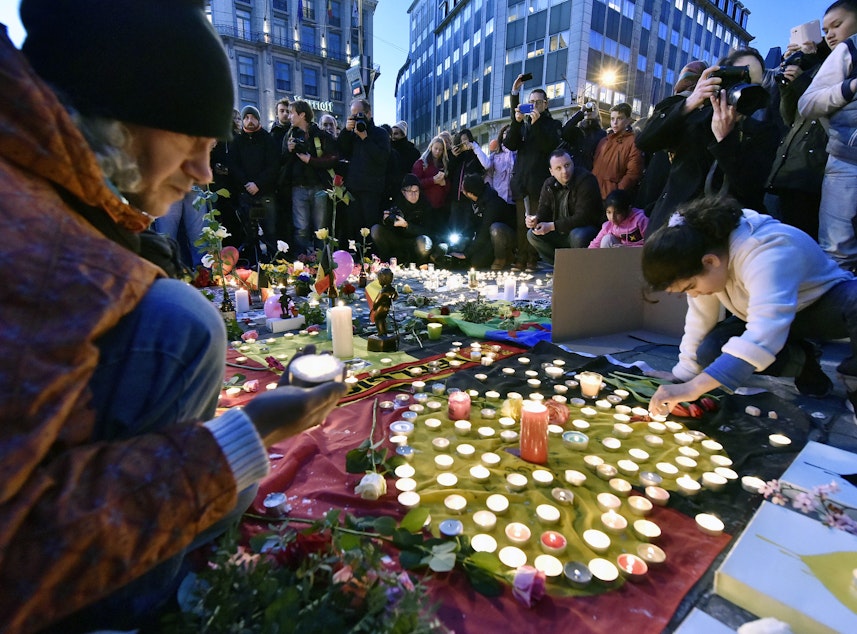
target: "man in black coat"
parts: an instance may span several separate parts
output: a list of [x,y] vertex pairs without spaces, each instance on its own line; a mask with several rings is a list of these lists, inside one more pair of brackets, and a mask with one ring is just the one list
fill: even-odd
[[530,93],[525,109],[532,108],[528,115],[520,111],[520,90],[525,80],[525,75],[519,75],[513,84],[511,94],[511,104],[512,116],[510,128],[504,140],[504,146],[518,153],[513,171],[511,185],[517,208],[517,257],[516,268],[534,268],[537,264],[538,256],[527,241],[527,231],[525,216],[537,208],[541,189],[546,178],[550,175],[549,166],[549,156],[560,144],[560,122],[553,119],[548,109],[546,92],[540,88],[533,89]]
[[473,211],[476,217],[475,238],[469,242],[463,253],[451,253],[452,258],[468,258],[471,266],[477,268],[487,268],[490,264],[491,270],[502,270],[506,267],[514,252],[514,232],[513,228],[515,220],[512,209],[482,177],[476,174],[468,174],[463,180],[463,193],[473,204]]

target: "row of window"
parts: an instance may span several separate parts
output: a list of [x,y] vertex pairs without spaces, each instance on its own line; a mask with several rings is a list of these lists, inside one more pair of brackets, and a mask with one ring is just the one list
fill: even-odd
[[[301,92],[304,96],[317,98],[321,97],[320,84],[321,71],[317,68],[304,63],[301,70],[302,89],[295,90],[293,83],[293,63],[288,61],[273,59],[275,88],[279,92]],[[257,71],[257,60],[255,56],[240,53],[236,55],[237,62],[239,86],[246,88],[258,88]],[[334,101],[341,101],[344,97],[344,79],[341,74],[330,72],[328,76],[328,99]]]

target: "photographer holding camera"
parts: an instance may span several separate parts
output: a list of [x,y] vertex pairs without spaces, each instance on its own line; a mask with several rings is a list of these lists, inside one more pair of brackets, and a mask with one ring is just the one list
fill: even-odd
[[421,194],[420,181],[415,174],[406,174],[402,180],[400,192],[393,207],[383,212],[382,223],[371,226],[371,236],[380,257],[389,261],[389,257],[396,257],[400,263],[414,262],[419,266],[429,261],[434,242],[431,236],[435,234],[436,227],[430,222],[437,219],[437,214],[433,212],[427,200]]
[[359,228],[364,227],[371,227],[379,222],[381,215],[381,207],[385,192],[385,179],[391,152],[391,139],[388,133],[375,125],[372,116],[371,106],[366,99],[358,99],[351,103],[351,114],[346,123],[345,129],[341,131],[338,141],[342,157],[348,160],[348,170],[345,178],[347,188],[354,198],[348,207],[343,235],[348,239],[359,240]]
[[644,153],[667,149],[673,156],[665,186],[651,213],[647,236],[663,225],[679,205],[706,193],[731,195],[743,206],[765,212],[763,183],[772,163],[778,139],[776,126],[771,121],[757,121],[749,115],[768,104],[768,94],[761,85],[764,71],[764,61],[756,49],[748,48],[734,51],[715,65],[704,70],[690,95],[675,95],[660,102],[645,127],[636,138],[637,147]]
[[318,127],[314,121],[314,112],[307,102],[298,100],[289,105],[290,130],[284,139],[283,155],[284,159],[281,182],[290,185],[292,194],[292,214],[297,254],[313,251],[313,232],[330,224],[329,200],[324,190],[330,186],[334,167],[339,159],[336,143],[332,136]]

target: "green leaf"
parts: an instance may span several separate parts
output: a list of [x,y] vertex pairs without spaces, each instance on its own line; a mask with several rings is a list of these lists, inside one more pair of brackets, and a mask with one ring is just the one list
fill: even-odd
[[364,473],[372,470],[373,465],[365,450],[360,448],[349,451],[346,455],[346,471],[349,473]]
[[325,520],[329,527],[333,527],[339,525],[339,518],[341,514],[341,509],[331,509],[325,516]]
[[224,198],[228,198],[227,199],[231,197],[229,190],[225,188],[220,188],[222,189],[216,190],[217,195]]
[[467,561],[465,562],[489,572],[496,573],[500,572],[501,568],[501,563],[498,557],[492,553],[482,552],[476,552],[465,560]]
[[487,597],[494,597],[501,596],[504,590],[502,582],[496,577],[481,568],[471,567],[466,569],[469,580],[474,590]]
[[429,561],[429,568],[435,572],[448,572],[454,569],[456,561],[456,557],[454,552],[447,552],[449,553],[434,554]]
[[357,550],[361,548],[362,544],[362,540],[361,536],[350,533],[339,533],[337,537],[339,547],[344,551]]
[[410,570],[422,567],[425,563],[423,553],[417,551],[407,550],[401,550],[399,559],[403,569]]
[[394,545],[398,548],[403,549],[421,545],[423,542],[423,538],[421,534],[417,533],[413,533],[403,528],[400,528],[395,530],[392,536]]
[[375,519],[374,526],[375,530],[379,533],[386,536],[392,536],[396,528],[396,523],[393,517],[387,516],[383,516]]
[[458,542],[449,540],[451,541],[442,541],[441,543],[433,545],[431,548],[432,554],[436,555],[440,555],[448,553],[455,552],[458,548]]
[[429,515],[429,509],[422,507],[418,507],[410,510],[401,521],[400,527],[412,533],[416,533],[421,531]]

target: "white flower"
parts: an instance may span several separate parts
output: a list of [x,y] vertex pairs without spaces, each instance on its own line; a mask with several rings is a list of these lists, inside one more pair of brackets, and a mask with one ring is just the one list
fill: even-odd
[[326,240],[329,236],[329,230],[326,228],[322,228],[314,232],[317,239],[322,240]]
[[360,233],[363,238],[367,238],[370,234],[370,230],[371,229],[364,227],[360,229]]
[[348,245],[348,249],[352,251],[356,251],[357,247],[356,246],[356,241],[354,240],[349,240]]
[[215,262],[214,257],[210,254],[206,254],[202,256],[201,261],[202,265],[210,269],[214,266]]
[[220,226],[214,233],[218,238],[223,239],[230,236],[231,235],[224,226]]
[[293,263],[293,269],[295,272],[299,272],[303,271],[305,267],[303,262],[299,260],[298,260]]
[[355,494],[359,494],[363,499],[372,500],[376,500],[381,496],[386,494],[387,486],[385,478],[381,475],[377,473],[368,473],[364,475],[359,484],[355,489]]
[[289,245],[284,241],[282,240],[278,240],[277,243],[277,247],[278,251],[283,253],[287,253],[289,249]]

